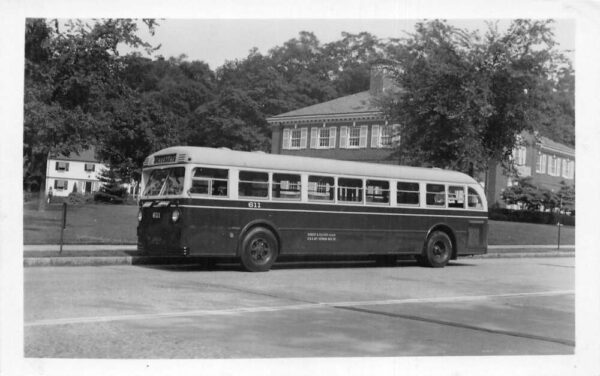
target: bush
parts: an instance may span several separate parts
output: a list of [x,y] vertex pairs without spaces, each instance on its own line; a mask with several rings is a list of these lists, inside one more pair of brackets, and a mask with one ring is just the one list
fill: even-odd
[[85,195],[80,193],[75,192],[71,192],[64,202],[66,202],[71,205],[82,205],[87,204],[93,201],[93,197],[89,195]]
[[489,214],[489,219],[494,220],[504,221],[521,222],[556,225],[560,221],[561,224],[569,226],[575,226],[575,215],[569,215],[561,214],[554,212],[545,212],[521,210],[515,210],[500,208],[490,208],[488,212]]
[[94,201],[97,202],[116,204],[121,204],[124,202],[124,198],[104,192],[99,191],[94,194]]

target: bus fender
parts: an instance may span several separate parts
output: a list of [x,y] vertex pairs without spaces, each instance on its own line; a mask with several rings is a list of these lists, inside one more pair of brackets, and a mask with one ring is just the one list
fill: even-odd
[[273,222],[263,219],[257,219],[252,221],[247,224],[240,230],[238,238],[237,245],[236,255],[239,256],[241,255],[241,251],[243,239],[246,233],[252,229],[256,227],[263,227],[270,230],[273,233],[277,240],[280,252],[281,252],[281,239],[277,228]]
[[452,242],[453,252],[451,259],[456,259],[458,253],[456,236],[452,228],[445,223],[437,223],[432,226],[428,231],[425,237],[423,245],[423,253],[427,242],[427,240],[432,232],[436,231],[442,231],[446,233],[450,238]]

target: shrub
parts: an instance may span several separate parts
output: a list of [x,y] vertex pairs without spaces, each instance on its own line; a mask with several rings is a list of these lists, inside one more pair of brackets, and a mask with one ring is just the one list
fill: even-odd
[[521,222],[556,225],[560,221],[561,224],[569,226],[575,226],[575,215],[567,215],[554,212],[529,211],[525,210],[515,210],[500,208],[490,208],[488,212],[489,214],[489,219],[493,220],[506,221]]
[[71,192],[64,202],[66,202],[71,205],[82,205],[90,203],[93,199],[92,196],[79,193],[75,192]]
[[115,204],[121,204],[124,202],[124,198],[104,192],[99,191],[94,194],[94,200],[95,202],[99,202]]

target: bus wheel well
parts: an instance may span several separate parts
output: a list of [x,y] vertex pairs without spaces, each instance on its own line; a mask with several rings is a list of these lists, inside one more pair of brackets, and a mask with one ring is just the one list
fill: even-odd
[[254,222],[250,223],[241,231],[238,243],[238,248],[237,253],[240,254],[242,248],[242,244],[245,236],[252,230],[258,227],[262,227],[272,232],[276,239],[278,248],[281,253],[281,240],[280,236],[278,232],[273,225],[266,222],[258,221],[260,222]]
[[450,239],[452,244],[452,248],[453,252],[451,256],[451,259],[455,260],[457,257],[457,243],[455,235],[451,228],[448,226],[443,224],[439,224],[434,226],[428,231],[425,241],[426,244],[427,240],[432,233],[436,231],[441,231],[447,234]]

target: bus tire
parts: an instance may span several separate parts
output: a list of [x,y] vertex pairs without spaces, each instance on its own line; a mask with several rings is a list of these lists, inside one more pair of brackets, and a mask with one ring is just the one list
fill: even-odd
[[257,227],[252,229],[246,234],[242,243],[241,255],[240,256],[242,265],[247,271],[254,272],[261,272],[268,271],[275,261],[279,253],[277,240],[271,231],[262,227]]
[[441,268],[447,265],[453,254],[453,250],[452,241],[446,233],[442,231],[434,231],[428,237],[422,254],[416,258],[420,265],[435,268]]

